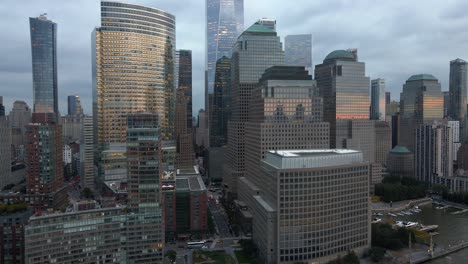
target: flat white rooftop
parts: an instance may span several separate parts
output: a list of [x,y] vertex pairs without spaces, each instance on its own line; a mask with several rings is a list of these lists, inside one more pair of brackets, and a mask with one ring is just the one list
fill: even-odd
[[270,165],[280,169],[317,168],[324,167],[337,166],[356,163],[360,163],[364,162],[362,152],[357,150],[341,149],[320,149],[316,150],[278,150],[268,151],[263,162],[270,164]]

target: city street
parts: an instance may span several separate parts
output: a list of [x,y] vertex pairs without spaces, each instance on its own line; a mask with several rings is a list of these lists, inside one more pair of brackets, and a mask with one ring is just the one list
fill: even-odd
[[222,238],[231,237],[232,235],[230,230],[229,221],[227,215],[220,205],[216,203],[216,197],[213,199],[209,200],[209,209],[212,215],[220,237]]

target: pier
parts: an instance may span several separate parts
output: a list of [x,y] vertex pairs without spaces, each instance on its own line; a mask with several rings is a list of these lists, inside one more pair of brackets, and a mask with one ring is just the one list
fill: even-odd
[[440,249],[436,249],[432,255],[432,256],[427,252],[418,252],[411,254],[409,263],[413,264],[417,264],[426,262],[432,260],[446,256],[450,254],[466,248],[468,248],[468,242],[462,242],[462,243],[446,248]]

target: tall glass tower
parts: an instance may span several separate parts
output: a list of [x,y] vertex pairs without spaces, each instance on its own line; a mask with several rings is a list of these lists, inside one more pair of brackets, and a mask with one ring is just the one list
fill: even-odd
[[33,111],[36,113],[54,113],[58,114],[58,101],[57,78],[57,24],[47,19],[46,14],[43,14],[36,18],[29,18],[30,24],[31,45],[32,57],[33,87]]
[[175,34],[175,17],[171,14],[155,8],[138,5],[106,1],[101,1],[101,27],[96,28],[92,34],[94,49],[93,54],[93,112],[95,128],[95,143],[100,150],[107,149],[112,143],[122,143],[126,142],[127,115],[138,112],[146,112],[157,113],[163,139],[173,139],[175,111],[174,80]]
[[423,124],[431,123],[436,120],[441,120],[443,117],[443,95],[441,91],[441,86],[437,78],[430,74],[418,74],[410,77],[403,86],[403,90],[400,95],[401,133],[400,145],[407,147],[410,151],[415,152],[415,131]]
[[205,99],[205,107],[209,112],[210,101],[213,101],[215,75],[216,65],[217,61],[224,56],[231,58],[232,49],[237,38],[242,32],[244,28],[244,0],[206,0],[206,52],[207,56],[206,61]]
[[335,50],[326,56],[322,64],[315,66],[315,78],[320,91],[320,95],[324,98],[324,121],[330,122],[330,144],[331,148],[336,148],[341,144],[337,144],[337,120],[342,119],[369,119],[369,106],[370,102],[369,97],[369,77],[365,77],[365,63],[357,61],[357,51]]
[[386,109],[386,101],[385,84],[385,80],[380,78],[371,81],[371,110],[370,108],[371,113],[370,118],[373,120],[380,120],[384,121],[386,116],[385,107]]
[[285,65],[301,66],[305,66],[308,71],[312,72],[312,34],[302,34],[300,35],[289,35],[285,37]]
[[450,74],[449,89],[450,103],[449,114],[454,120],[463,121],[467,113],[467,99],[468,77],[468,64],[465,60],[457,59],[450,62]]

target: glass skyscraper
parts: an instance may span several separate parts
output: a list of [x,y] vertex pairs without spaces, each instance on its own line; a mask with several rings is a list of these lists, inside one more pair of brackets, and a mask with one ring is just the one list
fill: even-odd
[[205,107],[208,111],[214,92],[215,70],[217,61],[224,56],[231,57],[232,50],[237,38],[242,32],[244,28],[244,0],[206,0],[206,13],[207,17],[206,42],[206,55],[206,76]]
[[430,74],[419,74],[410,77],[403,86],[403,90],[400,96],[400,112],[401,116],[400,141],[400,145],[407,147],[411,152],[415,152],[415,130],[424,124],[431,123],[435,120],[441,120],[443,117],[443,95],[441,91],[441,86],[437,78]]
[[312,34],[303,34],[299,35],[289,35],[285,37],[285,65],[301,66],[305,66],[307,70],[311,71],[312,67]]
[[96,28],[92,35],[94,48],[93,54],[93,112],[95,128],[95,143],[100,150],[107,149],[112,143],[125,143],[126,137],[127,115],[136,112],[146,112],[157,113],[161,128],[162,138],[173,138],[175,110],[174,81],[175,31],[175,17],[171,14],[155,8],[138,5],[115,2],[101,1],[101,27]]
[[457,59],[450,62],[450,71],[449,92],[450,96],[449,103],[450,106],[449,111],[449,116],[455,120],[462,121],[465,117],[467,113],[467,99],[468,77],[468,64],[465,60]]
[[315,66],[315,79],[320,90],[320,94],[324,100],[324,121],[330,123],[330,148],[336,148],[337,144],[336,140],[337,130],[336,120],[341,119],[369,119],[369,78],[365,76],[365,63],[357,61],[357,51],[335,50],[326,56],[322,64]]
[[371,116],[370,116],[372,120],[380,120],[384,121],[386,116],[385,109],[386,111],[386,101],[385,84],[385,80],[383,79],[378,78],[371,81]]
[[231,81],[231,117],[228,123],[228,133],[227,156],[228,160],[225,170],[226,181],[228,186],[228,200],[237,196],[237,179],[244,176],[245,170],[245,124],[248,120],[249,106],[252,91],[258,86],[259,81],[266,69],[273,66],[280,65],[284,65],[284,52],[280,38],[274,30],[257,23],[255,23],[242,33],[237,40],[233,50],[231,65],[232,80]]
[[58,114],[58,101],[57,78],[57,24],[47,19],[46,14],[43,14],[36,18],[29,18],[30,24],[31,45],[32,57],[33,87],[33,111],[36,113],[54,113]]
[[67,97],[68,103],[68,115],[73,116],[78,116],[83,115],[83,110],[81,105],[80,98],[78,95],[71,95]]
[[227,143],[227,123],[230,117],[230,102],[231,98],[230,94],[231,76],[231,60],[227,57],[222,57],[216,62],[215,85],[211,115],[210,144],[211,147],[221,147]]

